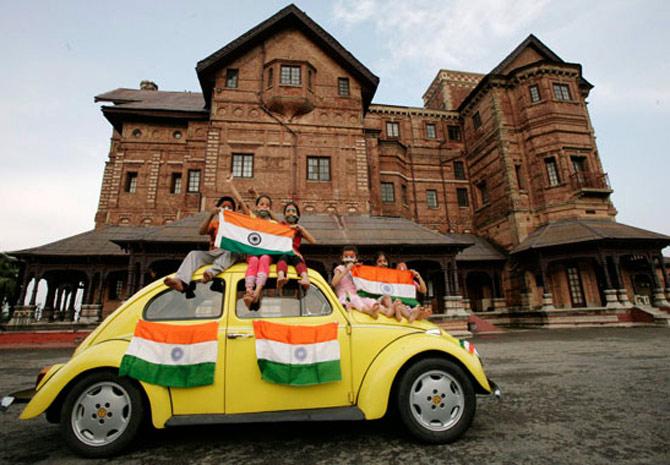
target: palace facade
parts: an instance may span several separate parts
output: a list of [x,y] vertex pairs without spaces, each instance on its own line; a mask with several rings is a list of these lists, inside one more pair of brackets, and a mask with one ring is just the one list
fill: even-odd
[[[670,243],[670,237],[616,222],[610,181],[602,166],[586,101],[593,86],[583,77],[581,65],[564,61],[532,34],[487,74],[440,69],[423,96],[423,108],[373,103],[379,78],[297,7],[290,5],[201,61],[195,67],[202,92],[164,92],[153,82],[143,81],[138,89],[116,89],[95,96],[113,131],[95,218],[95,229],[44,246],[13,252],[23,263],[23,285],[14,319],[98,321],[143,284],[174,271],[184,253],[195,247],[206,248],[206,238],[197,235],[197,226],[218,197],[227,193],[225,180],[230,172],[241,193],[252,187],[273,197],[276,211],[289,199],[300,203],[304,223],[320,243],[303,249],[311,267],[328,276],[344,244],[358,245],[364,258],[382,248],[396,261],[406,261],[424,275],[429,285],[428,299],[440,314],[474,312],[506,325],[577,308],[595,309],[614,322],[630,320],[632,308],[665,308],[670,285],[661,250]],[[43,279],[49,289],[44,307],[35,314],[37,285]],[[81,307],[75,304],[77,292],[81,295]]]

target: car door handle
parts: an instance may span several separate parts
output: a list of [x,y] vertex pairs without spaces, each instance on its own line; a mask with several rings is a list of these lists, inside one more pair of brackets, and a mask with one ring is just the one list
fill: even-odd
[[228,333],[226,337],[229,339],[248,338],[254,338],[254,334],[250,333]]

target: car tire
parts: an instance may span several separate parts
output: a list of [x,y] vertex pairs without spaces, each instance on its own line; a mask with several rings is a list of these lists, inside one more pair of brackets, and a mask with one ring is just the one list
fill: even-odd
[[446,359],[438,358],[422,359],[408,368],[400,379],[397,394],[397,405],[400,418],[411,434],[423,442],[439,444],[452,442],[460,437],[469,427],[474,417],[476,409],[476,397],[471,380],[457,364]]
[[60,423],[61,432],[67,445],[79,455],[95,458],[112,456],[126,449],[136,437],[144,416],[144,405],[140,389],[130,379],[117,376],[111,372],[97,372],[88,375],[76,383],[66,396],[61,412]]

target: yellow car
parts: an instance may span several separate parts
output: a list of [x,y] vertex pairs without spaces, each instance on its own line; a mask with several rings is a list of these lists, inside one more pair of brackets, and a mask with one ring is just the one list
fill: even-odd
[[[317,272],[310,270],[311,287],[305,292],[295,284],[297,277],[291,267],[290,282],[280,291],[276,290],[274,265],[259,310],[249,311],[242,301],[246,264],[237,264],[218,276],[213,285],[200,283],[204,268],[195,273],[196,288],[190,296],[169,289],[160,281],[154,282],[132,296],[81,343],[67,363],[51,366],[41,371],[33,396],[19,418],[30,419],[45,413],[49,421],[59,424],[66,442],[76,453],[91,457],[109,456],[125,449],[138,435],[141,423],[146,419],[157,429],[180,425],[277,421],[368,420],[380,418],[395,407],[410,433],[426,443],[445,443],[457,439],[471,425],[476,409],[476,394],[499,394],[499,390],[485,375],[475,347],[448,335],[429,321],[401,322],[381,316],[376,320],[362,313],[344,309],[332,289]],[[119,375],[119,368],[139,320],[181,326],[215,322],[216,330],[215,367],[211,384],[194,387],[166,387]],[[307,327],[330,324],[339,347],[340,381],[299,387],[262,380],[257,359],[254,323],[260,321]]]

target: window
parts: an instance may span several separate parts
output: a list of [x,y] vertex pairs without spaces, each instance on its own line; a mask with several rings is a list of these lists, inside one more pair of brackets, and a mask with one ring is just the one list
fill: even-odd
[[281,65],[280,72],[280,84],[284,85],[301,86],[301,70],[300,66],[288,65]]
[[541,99],[539,91],[539,87],[536,85],[533,85],[529,86],[530,99],[532,103],[534,103],[540,101]]
[[436,137],[436,128],[435,124],[428,123],[430,124],[426,124],[426,138],[431,139],[435,139]]
[[460,141],[461,139],[461,134],[460,127],[458,126],[448,126],[448,136],[449,140],[456,141]]
[[588,171],[588,167],[586,159],[586,157],[582,156],[571,156],[571,160],[573,167],[575,173],[583,173]]
[[552,157],[545,159],[546,168],[549,184],[549,186],[555,186],[560,184],[560,179],[558,173],[558,168],[556,162],[556,160]]
[[402,202],[404,205],[408,205],[408,199],[407,186],[404,184],[402,184],[401,187]]
[[488,189],[487,185],[485,181],[481,181],[477,186],[477,187],[479,191],[479,195],[482,206],[487,205],[489,202],[489,196]]
[[395,202],[394,184],[390,182],[381,182],[381,196],[382,202],[391,203]]
[[172,173],[171,177],[170,192],[174,194],[178,194],[181,193],[182,183],[182,174],[180,173]]
[[456,188],[458,206],[461,207],[468,207],[469,205],[468,193],[466,188]]
[[455,179],[460,180],[464,180],[466,179],[465,174],[464,163],[461,161],[454,161],[453,165],[454,169],[454,175]]
[[138,173],[136,172],[127,172],[126,175],[125,188],[125,192],[131,193],[135,193],[136,191],[137,185],[137,181]]
[[525,181],[523,177],[521,166],[520,164],[515,164],[515,176],[516,174],[518,188],[521,190],[525,190]]
[[427,190],[426,193],[426,199],[428,208],[435,209],[438,207],[437,195],[437,191],[435,190]]
[[322,157],[308,156],[307,159],[307,179],[313,181],[331,181],[330,172],[330,157]]
[[578,268],[574,266],[570,266],[566,268],[567,273],[568,281],[572,303],[572,307],[581,307],[585,306],[584,294],[580,274]]
[[273,84],[273,69],[271,66],[269,69],[268,67],[267,80],[267,87],[271,87]]
[[276,288],[276,279],[268,279],[263,292],[264,296],[257,311],[250,311],[244,303],[245,285],[244,279],[240,279],[237,284],[237,292],[236,315],[240,318],[246,319],[292,317],[306,317],[330,315],[333,309],[325,295],[316,286],[311,285],[309,290],[304,293],[295,280],[290,280],[282,289],[281,294]]
[[224,291],[225,281],[216,279],[214,282],[216,286],[199,282],[195,283],[194,297],[188,298],[185,293],[170,290],[160,293],[148,302],[144,309],[143,318],[148,321],[174,320],[195,319],[209,319],[218,318],[222,313],[222,298]]
[[188,182],[187,191],[191,193],[199,192],[200,188],[200,177],[201,173],[200,170],[188,170]]
[[227,69],[226,72],[226,85],[224,85],[228,88],[237,88],[238,86],[238,75],[239,73],[237,69]]
[[391,138],[395,138],[399,137],[399,123],[397,122],[387,122],[386,125],[387,137]]
[[253,177],[253,161],[254,157],[253,154],[232,154],[232,173],[234,177],[241,178],[249,178]]
[[472,118],[474,129],[478,129],[482,125],[481,118],[479,112],[476,112],[473,116]]
[[557,100],[564,101],[570,101],[571,99],[569,88],[568,84],[560,84],[554,83],[553,85],[554,95]]
[[349,80],[348,78],[344,78],[340,77],[342,78],[338,78],[338,95],[341,96],[349,96],[350,94],[350,87]]

